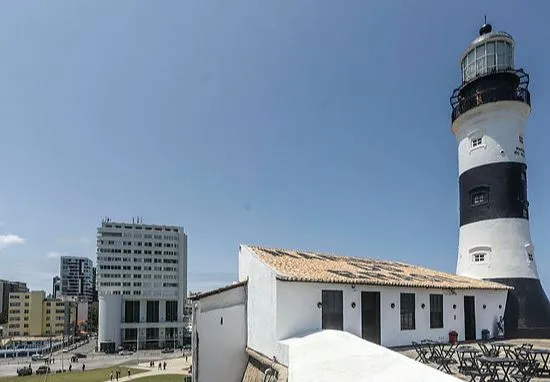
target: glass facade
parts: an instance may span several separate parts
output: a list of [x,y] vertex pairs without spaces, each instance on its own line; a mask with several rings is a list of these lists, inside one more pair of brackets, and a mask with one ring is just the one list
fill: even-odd
[[484,75],[493,71],[511,69],[514,67],[513,56],[514,58],[513,45],[507,41],[490,41],[473,47],[464,58],[461,64],[463,82],[469,81],[479,76]]

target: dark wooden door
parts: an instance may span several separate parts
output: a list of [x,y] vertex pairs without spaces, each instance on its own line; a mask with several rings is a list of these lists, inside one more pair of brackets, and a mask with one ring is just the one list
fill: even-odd
[[476,340],[476,325],[475,302],[475,296],[464,296],[464,313],[465,335],[465,340]]
[[381,331],[380,308],[380,292],[361,292],[361,306],[362,328],[362,338],[369,341],[377,344],[381,344]]

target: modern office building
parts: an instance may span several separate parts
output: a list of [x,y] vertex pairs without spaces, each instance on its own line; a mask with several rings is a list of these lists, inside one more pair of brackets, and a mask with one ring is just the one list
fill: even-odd
[[43,291],[30,291],[32,292],[14,293],[9,293],[9,310],[7,331],[7,335],[11,337],[29,336],[70,335],[76,323],[76,305],[69,301],[64,301],[46,298],[46,293]]
[[17,281],[0,280],[0,323],[6,323],[8,318],[9,302],[9,293],[24,292],[28,291],[26,283]]
[[84,257],[62,256],[60,259],[60,279],[61,285],[60,292],[61,296],[72,297],[77,297],[79,301],[91,302],[93,297],[93,261]]
[[97,285],[99,301],[99,315],[98,344],[100,351],[112,351],[120,345],[130,348],[158,348],[182,343],[184,331],[184,313],[187,291],[187,237],[182,227],[176,226],[143,224],[140,218],[130,223],[114,222],[106,217],[97,231]]
[[54,276],[52,282],[52,297],[55,298],[59,297],[60,296],[61,280],[59,276]]

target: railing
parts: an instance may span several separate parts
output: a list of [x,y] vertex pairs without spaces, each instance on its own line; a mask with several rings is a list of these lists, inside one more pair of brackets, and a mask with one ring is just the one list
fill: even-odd
[[519,88],[498,87],[494,88],[490,88],[478,91],[472,96],[464,98],[459,97],[457,102],[454,106],[452,112],[452,120],[453,122],[460,116],[470,110],[478,106],[489,103],[508,100],[513,101],[519,101],[531,105],[530,93],[527,88]]

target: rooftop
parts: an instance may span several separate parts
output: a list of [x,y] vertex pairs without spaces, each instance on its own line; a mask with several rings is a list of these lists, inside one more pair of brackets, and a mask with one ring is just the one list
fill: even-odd
[[201,293],[198,293],[189,297],[189,300],[199,300],[203,298],[219,294],[226,291],[244,286],[247,284],[248,280],[244,280],[244,281],[237,282],[233,282],[232,284],[221,287],[216,289]]
[[512,288],[502,284],[493,282],[455,275],[395,261],[380,260],[356,257],[346,257],[329,254],[254,246],[246,246],[278,274],[277,279],[288,281],[335,283],[387,286],[414,287],[448,289],[480,289],[503,290]]

